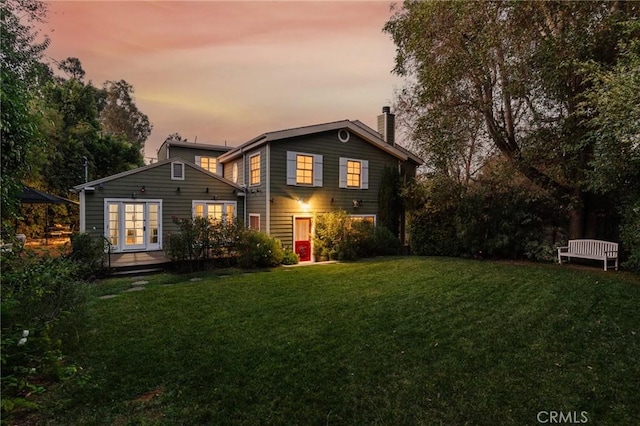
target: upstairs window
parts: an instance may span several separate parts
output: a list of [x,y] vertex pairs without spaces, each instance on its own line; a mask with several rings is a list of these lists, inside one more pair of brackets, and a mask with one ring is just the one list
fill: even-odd
[[217,173],[217,168],[218,166],[216,157],[196,156],[195,159],[196,164],[206,170],[212,173]]
[[308,155],[296,154],[296,183],[299,184],[311,185],[313,182],[313,157]]
[[322,174],[323,172],[322,155],[315,154],[311,154],[288,151],[287,154],[287,185],[311,186],[320,187],[322,186]]
[[347,160],[347,187],[352,188],[361,188],[361,162],[359,161]]
[[250,157],[250,185],[259,185],[261,181],[260,160],[260,154],[255,154]]
[[368,161],[364,160],[345,158],[341,157],[339,161],[339,188],[356,189],[368,189],[369,179],[369,170]]
[[171,165],[171,179],[174,180],[184,180],[185,178],[185,174],[184,163],[178,162],[172,162]]

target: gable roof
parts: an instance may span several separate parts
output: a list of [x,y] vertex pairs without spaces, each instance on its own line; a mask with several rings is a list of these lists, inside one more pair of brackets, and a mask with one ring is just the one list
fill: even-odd
[[350,119],[326,123],[282,130],[265,133],[241,145],[218,157],[219,161],[224,162],[232,160],[246,152],[273,141],[314,134],[334,130],[346,129],[360,137],[366,141],[401,160],[405,161],[409,160],[414,162],[420,166],[424,162],[417,156],[405,149],[398,146],[389,144],[381,138],[381,135],[358,120],[352,121]]
[[88,187],[92,187],[99,184],[108,182],[128,176],[143,172],[173,162],[180,162],[233,187],[239,190],[243,189],[241,186],[231,181],[209,171],[191,162],[178,157],[173,157],[151,164],[99,179],[75,186],[70,190],[73,192],[79,192]]

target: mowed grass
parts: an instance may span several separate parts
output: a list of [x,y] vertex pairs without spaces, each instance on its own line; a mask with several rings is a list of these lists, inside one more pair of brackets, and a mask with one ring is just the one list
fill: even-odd
[[[81,383],[61,387],[47,406],[49,422],[53,424],[367,425],[466,424],[481,425],[536,424],[539,411],[561,411],[579,416],[585,411],[590,424],[640,424],[640,279],[632,274],[549,265],[510,264],[453,259],[408,257],[386,258],[361,262],[274,269],[270,271],[224,275],[214,272],[186,276],[164,275],[142,278],[149,281],[142,291],[126,292],[136,278],[109,280],[96,285],[91,304],[90,334],[78,362],[86,369]],[[118,297],[102,300],[96,296],[118,292]]]

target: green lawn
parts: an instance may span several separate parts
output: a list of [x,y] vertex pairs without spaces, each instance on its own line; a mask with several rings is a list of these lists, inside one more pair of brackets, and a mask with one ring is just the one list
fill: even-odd
[[[548,265],[510,264],[453,259],[412,257],[376,259],[372,261],[275,269],[264,273],[212,272],[183,276],[165,274],[141,278],[149,282],[142,291],[127,292],[136,278],[101,281],[92,291],[90,333],[81,357],[76,358],[85,370],[82,380],[64,384],[52,394],[44,412],[53,424],[168,424],[399,425],[432,424],[517,425],[536,424],[539,411],[561,411],[579,416],[585,411],[591,424],[627,425],[640,424],[640,281],[637,276],[619,272]],[[111,299],[98,299],[98,295],[119,294]]]

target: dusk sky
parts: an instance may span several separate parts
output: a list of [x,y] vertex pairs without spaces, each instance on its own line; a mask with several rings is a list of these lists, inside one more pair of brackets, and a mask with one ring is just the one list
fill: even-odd
[[100,88],[105,80],[125,80],[134,87],[136,105],[148,117],[155,128],[146,143],[145,157],[155,157],[159,146],[169,134],[177,132],[190,141],[235,146],[265,132],[344,119],[358,119],[375,129],[377,116],[383,106],[392,103],[395,89],[401,88],[402,80],[390,73],[394,65],[395,45],[381,29],[391,16],[390,1],[286,1],[51,1],[45,31],[52,39],[46,55],[58,61],[71,57],[79,58],[86,73],[85,79]]

